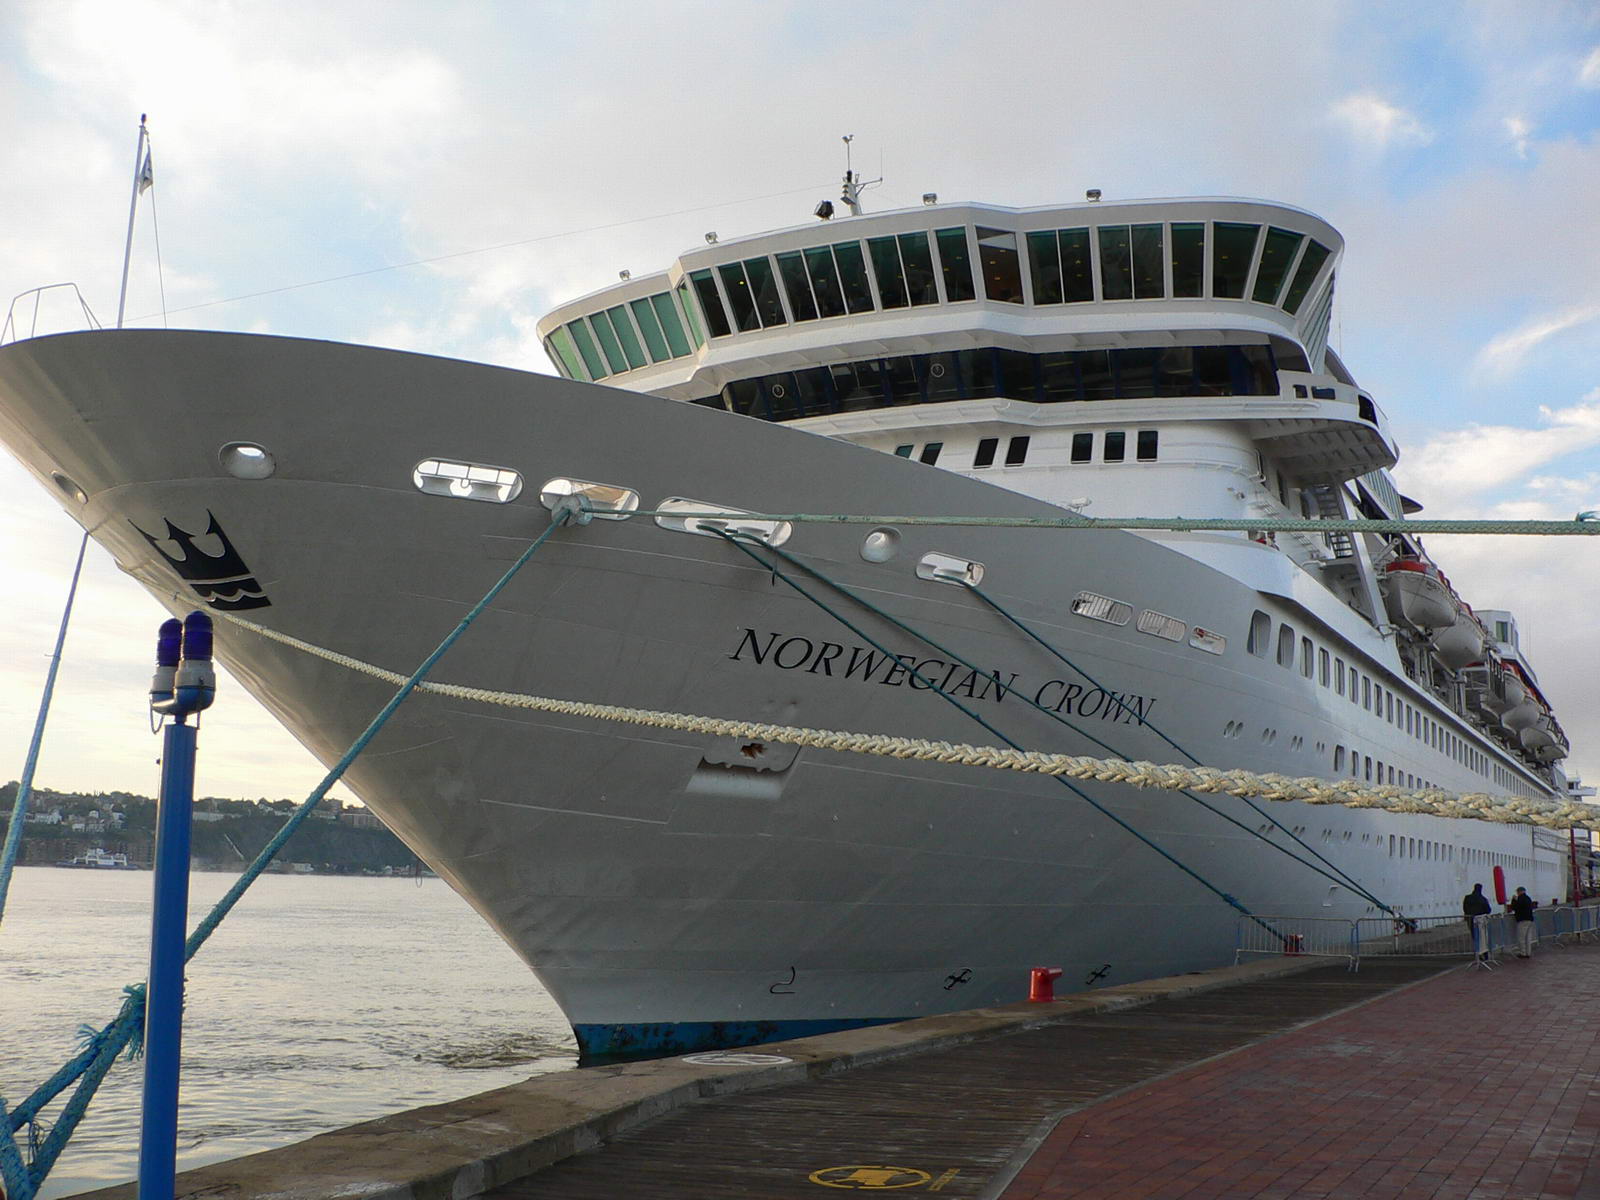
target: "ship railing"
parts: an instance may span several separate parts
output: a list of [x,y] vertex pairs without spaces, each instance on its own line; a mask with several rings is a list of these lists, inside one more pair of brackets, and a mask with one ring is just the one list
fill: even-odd
[[1359,947],[1354,935],[1354,921],[1342,918],[1283,916],[1261,916],[1257,918],[1240,917],[1236,929],[1235,965],[1250,956],[1342,958],[1347,960],[1349,970],[1354,971],[1359,967]]
[[75,323],[63,329],[46,330],[58,332],[104,328],[74,282],[64,282],[33,288],[18,294],[10,303],[4,321],[0,326],[0,346],[38,336],[41,307],[46,293],[70,290],[81,311],[84,324]]
[[1475,947],[1473,926],[1461,915],[1393,918],[1362,918],[1354,922],[1355,932],[1362,956],[1436,957],[1440,956],[1471,957],[1480,952],[1493,954],[1514,942],[1514,933],[1505,914],[1490,914],[1485,923],[1486,946]]

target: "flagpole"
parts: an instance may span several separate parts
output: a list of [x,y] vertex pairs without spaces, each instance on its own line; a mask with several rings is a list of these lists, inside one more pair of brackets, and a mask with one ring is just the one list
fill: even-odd
[[146,124],[147,114],[141,114],[134,166],[129,218],[116,326],[122,329],[136,211],[142,176],[145,143],[147,135]]

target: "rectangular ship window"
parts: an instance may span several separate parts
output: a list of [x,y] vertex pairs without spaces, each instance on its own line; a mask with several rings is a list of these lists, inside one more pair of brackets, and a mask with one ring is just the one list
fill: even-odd
[[693,272],[690,277],[710,334],[713,338],[731,335],[732,330],[710,269]]
[[942,449],[943,442],[931,442],[924,445],[918,460],[926,465],[932,465],[936,463]]
[[1251,297],[1254,301],[1269,304],[1275,303],[1291,263],[1305,235],[1276,227],[1269,227],[1264,243],[1256,280]]
[[607,315],[603,312],[597,312],[590,315],[589,322],[599,342],[613,374],[624,373],[630,368]]
[[762,257],[744,261],[743,265],[749,282],[755,307],[763,327],[769,327],[787,324],[769,259]]
[[882,306],[886,310],[903,308],[909,305],[905,276],[902,268],[899,249],[895,235],[868,239],[868,248]]
[[796,323],[818,319],[818,313],[800,251],[792,251],[776,255],[779,273]]
[[1155,461],[1158,456],[1158,442],[1159,432],[1154,430],[1139,430],[1136,436],[1136,460],[1144,462]]
[[990,437],[979,440],[973,464],[974,468],[987,468],[993,464],[998,446],[998,438]]
[[1072,439],[1070,457],[1071,463],[1086,463],[1092,461],[1093,445],[1093,433],[1075,433]]
[[1063,291],[1065,301],[1069,303],[1094,301],[1094,291],[1089,231],[1086,227],[1058,231],[1061,255]]
[[1163,251],[1163,226],[1159,224],[1132,225],[1132,271],[1135,299],[1163,298],[1165,294]]
[[[678,308],[669,292],[650,296],[650,301],[674,358],[684,356],[691,352],[689,341],[685,334],[683,324],[680,320]],[[704,345],[704,339],[696,320],[694,308],[689,298],[686,285],[679,285],[678,294],[696,347]]]
[[1019,304],[1023,303],[1020,261],[1015,232],[982,227],[975,229],[978,245],[986,298],[991,300]]
[[1125,457],[1125,447],[1126,433],[1122,431],[1109,431],[1105,434],[1104,445],[1104,462],[1122,462]]
[[720,266],[716,269],[720,275],[736,327],[742,332],[759,330],[761,326],[743,266],[739,262]]
[[1284,309],[1291,314],[1297,313],[1322,265],[1332,252],[1316,241],[1311,241],[1306,247],[1283,302]]
[[1195,298],[1204,296],[1205,225],[1201,223],[1174,223],[1171,227],[1171,255],[1174,298]]
[[587,322],[580,318],[563,327],[569,330],[592,380],[598,380],[607,376],[608,372],[604,367],[599,353],[588,328]]
[[1247,642],[1247,651],[1253,655],[1263,658],[1267,657],[1270,640],[1271,622],[1269,615],[1259,609],[1252,613]]
[[1005,461],[1005,466],[1022,465],[1026,460],[1030,439],[1028,435],[1011,437],[1008,443]]
[[859,241],[837,243],[832,247],[839,271],[839,277],[845,297],[847,309],[851,313],[872,312],[874,308],[865,261]]
[[827,318],[844,315],[846,311],[844,294],[841,289],[832,251],[828,246],[805,249],[804,258],[820,317]]
[[636,369],[647,365],[648,361],[633,327],[633,322],[629,319],[627,309],[619,305],[607,310],[606,314],[614,328],[631,369]]
[[1059,244],[1055,231],[1035,231],[1027,234],[1027,244],[1034,303],[1038,305],[1062,303],[1063,294]]
[[969,301],[975,298],[966,227],[937,230],[935,235],[944,283],[947,302]]
[[1101,296],[1104,300],[1133,299],[1132,266],[1129,226],[1100,226],[1096,231],[1100,258]]
[[898,234],[898,239],[901,257],[905,273],[905,282],[912,306],[922,306],[939,303],[935,272],[927,234],[920,232]]
[[1251,267],[1260,225],[1216,221],[1214,230],[1213,297],[1242,299]]
[[1080,592],[1071,605],[1071,610],[1074,614],[1120,626],[1126,626],[1133,617],[1133,607],[1124,602],[1090,592]]

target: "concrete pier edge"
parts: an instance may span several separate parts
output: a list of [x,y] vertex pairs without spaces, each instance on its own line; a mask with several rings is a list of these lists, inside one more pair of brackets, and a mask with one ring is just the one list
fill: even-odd
[[[1273,958],[1069,995],[1047,1004],[1025,1003],[921,1018],[748,1048],[753,1052],[788,1057],[792,1062],[775,1065],[701,1066],[675,1058],[566,1070],[450,1102],[406,1111],[320,1134],[298,1143],[182,1172],[177,1179],[177,1200],[466,1200],[594,1147],[624,1131],[700,1099],[780,1086],[897,1058],[1031,1030],[1092,1013],[1118,1010],[1314,969],[1338,960],[1312,956]],[[80,1194],[98,1200],[137,1200],[136,1184],[128,1183]]]

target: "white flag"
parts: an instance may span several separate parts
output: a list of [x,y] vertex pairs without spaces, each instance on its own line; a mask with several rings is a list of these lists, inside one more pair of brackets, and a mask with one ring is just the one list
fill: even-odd
[[153,170],[151,153],[147,151],[138,179],[138,192],[142,194],[153,186]]

